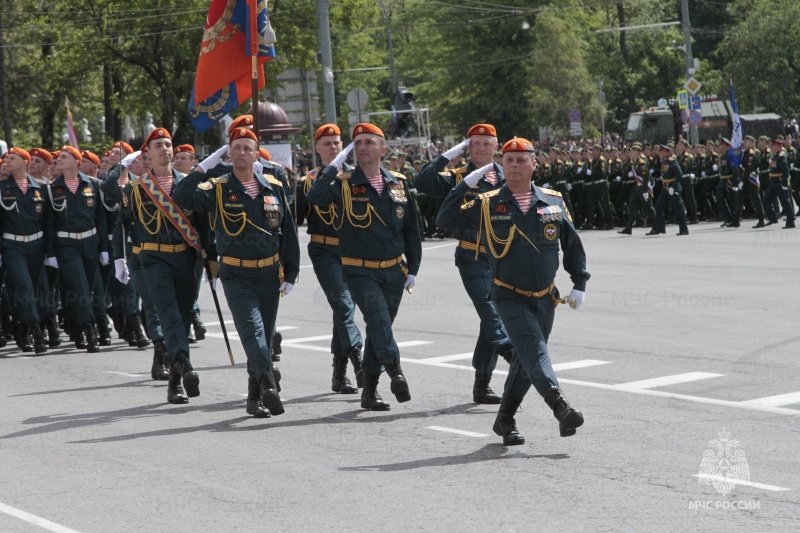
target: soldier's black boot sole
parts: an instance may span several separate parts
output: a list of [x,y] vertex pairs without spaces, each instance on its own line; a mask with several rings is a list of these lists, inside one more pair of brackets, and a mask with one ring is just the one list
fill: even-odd
[[272,372],[265,371],[256,379],[260,388],[261,401],[264,407],[267,408],[272,415],[277,416],[284,413],[285,409],[280,398],[275,378]]
[[391,379],[390,390],[395,396],[398,402],[402,403],[410,401],[411,397],[407,381],[401,369],[399,361],[391,361],[393,362],[384,364],[387,374]]

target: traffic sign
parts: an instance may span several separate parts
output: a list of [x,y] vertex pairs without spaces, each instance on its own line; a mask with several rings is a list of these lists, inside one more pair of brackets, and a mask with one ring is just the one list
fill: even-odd
[[690,94],[695,95],[702,86],[703,85],[692,76],[687,81],[684,85],[685,88]]
[[681,112],[681,119],[684,124],[688,122],[689,118],[689,112],[687,109],[683,109]]
[[701,100],[700,96],[691,96],[689,100],[690,100],[690,107],[689,105],[690,110],[700,110],[701,108]]
[[580,122],[581,120],[581,114],[579,110],[580,109],[575,108],[570,111],[569,116],[569,121],[572,123]]
[[689,96],[687,90],[681,90],[677,93],[678,95],[679,109],[687,109],[689,104],[688,99]]
[[348,121],[351,126],[356,125],[354,124],[369,122],[370,120],[370,116],[368,112],[354,112],[348,114]]
[[571,136],[575,137],[579,137],[583,135],[581,122],[574,121],[570,123],[570,132]]
[[366,109],[366,105],[368,101],[368,96],[365,90],[361,88],[354,88],[348,92],[347,98],[347,102],[350,109],[355,112],[360,112]]
[[660,98],[657,103],[658,107],[667,107],[668,103],[667,99],[663,98]]
[[689,122],[694,125],[698,125],[701,121],[702,120],[702,116],[701,112],[697,110],[694,110],[690,113],[689,118]]

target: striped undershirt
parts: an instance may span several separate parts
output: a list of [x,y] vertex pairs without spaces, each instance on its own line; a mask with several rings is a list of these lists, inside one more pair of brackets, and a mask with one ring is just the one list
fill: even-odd
[[531,207],[533,194],[532,191],[527,191],[529,192],[518,194],[513,194],[513,195],[521,210],[525,215]]
[[254,179],[247,182],[242,182],[243,188],[244,186],[245,191],[251,198],[255,198],[259,193],[259,184],[257,180]]
[[172,191],[173,185],[173,176],[166,176],[164,177],[156,177],[156,180],[161,187],[170,196]]
[[492,170],[485,172],[484,177],[492,186],[496,185],[498,181],[498,177],[496,171]]
[[23,179],[25,180],[15,180],[17,185],[22,192],[23,194],[27,193],[28,187],[29,186],[27,178]]
[[78,188],[79,184],[79,180],[77,177],[73,179],[69,179],[65,178],[65,184],[69,191],[73,194],[75,194]]
[[376,191],[379,197],[381,195],[384,188],[384,180],[382,175],[375,176],[369,176],[368,179],[372,186]]

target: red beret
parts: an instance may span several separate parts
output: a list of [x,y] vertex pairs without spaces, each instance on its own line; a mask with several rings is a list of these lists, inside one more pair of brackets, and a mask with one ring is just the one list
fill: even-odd
[[353,139],[360,134],[371,134],[379,136],[385,138],[384,134],[381,129],[376,126],[372,124],[366,123],[359,123],[354,126],[351,137]]
[[82,158],[88,159],[89,160],[98,166],[100,165],[100,160],[98,156],[92,152],[87,150],[82,150],[81,152]]
[[52,156],[50,152],[41,148],[33,148],[30,152],[31,157],[38,157],[45,161],[48,165],[52,163]]
[[153,140],[164,138],[170,139],[171,141],[171,136],[168,130],[164,128],[157,128],[151,132],[145,140],[144,145],[146,146]]
[[231,144],[234,140],[245,138],[248,138],[258,143],[258,140],[255,133],[250,129],[241,127],[235,129],[230,132],[230,140]]
[[117,141],[113,143],[112,148],[120,147],[121,148],[128,154],[132,154],[134,151],[131,145],[123,141]]
[[8,151],[9,154],[15,154],[27,161],[29,164],[31,160],[31,156],[28,151],[21,148],[14,147],[9,150]]
[[82,158],[81,154],[75,147],[66,145],[64,146],[63,146],[60,152],[66,151],[67,152],[76,159],[79,164],[82,162]]
[[55,150],[57,151],[50,152],[51,158],[51,163],[53,162],[52,160],[54,160],[58,158],[61,152],[61,150]]
[[252,115],[242,115],[233,120],[228,130],[229,136],[234,129],[242,127],[252,129],[254,123],[254,119]]
[[109,150],[105,150],[103,153],[103,157],[106,157],[111,155],[111,151]]
[[316,130],[314,138],[315,141],[320,139],[321,137],[326,136],[341,135],[340,128],[335,124],[324,124]]
[[523,138],[513,138],[505,143],[502,148],[502,151],[504,154],[508,152],[533,152],[534,148],[533,144],[529,141]]
[[188,144],[184,144],[177,146],[174,150],[174,154],[182,153],[187,152],[193,154],[195,154],[195,150],[193,146]]
[[495,127],[489,124],[476,124],[470,128],[467,134],[467,139],[474,135],[480,135],[497,136]]
[[783,141],[779,139],[772,139],[770,142],[771,145],[782,146],[784,145],[784,141]]
[[268,161],[271,161],[271,156],[270,152],[266,149],[260,146],[259,150],[260,156],[264,159]]

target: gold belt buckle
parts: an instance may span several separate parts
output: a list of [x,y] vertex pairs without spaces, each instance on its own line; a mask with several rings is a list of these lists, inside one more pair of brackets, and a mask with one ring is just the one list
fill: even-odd
[[256,262],[258,268],[261,268],[268,265],[267,264],[268,259],[261,259]]
[[384,260],[383,260],[379,262],[379,267],[383,269],[383,268],[387,268],[388,261]]

